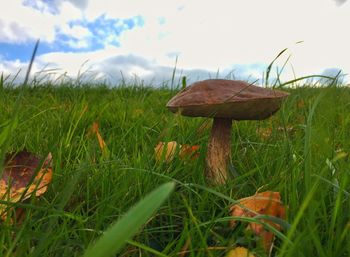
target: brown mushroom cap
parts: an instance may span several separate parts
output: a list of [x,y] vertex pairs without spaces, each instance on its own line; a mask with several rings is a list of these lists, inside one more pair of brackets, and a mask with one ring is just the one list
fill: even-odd
[[210,79],[208,80],[200,81],[193,84],[180,92],[167,103],[167,108],[174,113],[179,112],[184,116],[203,117],[230,118],[236,120],[259,120],[267,118],[279,110],[283,99],[289,95],[288,93],[276,90],[269,89],[256,86],[243,81],[219,79]]

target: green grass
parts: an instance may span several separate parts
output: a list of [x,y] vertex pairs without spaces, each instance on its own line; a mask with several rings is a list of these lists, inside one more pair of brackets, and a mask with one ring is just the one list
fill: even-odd
[[[251,195],[258,191],[272,190],[281,192],[282,198],[287,207],[287,229],[277,235],[272,256],[350,256],[350,250],[350,159],[350,88],[330,86],[325,88],[303,87],[289,90],[291,94],[279,112],[271,118],[264,121],[247,121],[235,122],[232,131],[232,156],[236,177],[225,186],[214,188],[207,185],[203,175],[209,128],[197,132],[206,119],[182,117],[171,113],[164,107],[166,103],[177,91],[164,88],[157,89],[137,86],[132,86],[110,89],[101,85],[96,87],[44,86],[14,88],[4,87],[2,75],[0,81],[0,158],[7,152],[25,149],[44,156],[50,151],[53,156],[54,179],[46,195],[16,205],[26,210],[26,217],[21,225],[11,224],[8,220],[0,224],[0,256],[82,256],[105,231],[146,195],[166,182],[176,182],[176,189],[128,243],[119,252],[119,256],[177,256],[182,250],[188,250],[187,256],[224,256],[228,250],[238,245],[248,247],[258,256],[267,256],[254,237],[244,230],[247,220],[243,220],[233,229],[229,227],[229,206],[237,199]],[[160,141],[176,141],[182,144],[200,145],[200,156],[197,160],[184,162],[176,158],[169,164],[157,164],[154,159],[154,147]],[[95,137],[86,136],[94,120],[99,123],[101,133],[109,150],[108,156],[102,154]],[[272,127],[271,137],[264,138],[258,132]]]

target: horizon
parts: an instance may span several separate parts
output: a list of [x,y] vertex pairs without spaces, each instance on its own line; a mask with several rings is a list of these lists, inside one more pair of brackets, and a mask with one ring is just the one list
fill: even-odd
[[345,32],[347,24],[350,24],[350,3],[345,0],[311,0],[305,3],[301,0],[287,0],[282,3],[276,0],[269,0],[262,3],[257,0],[247,1],[240,0],[235,2],[220,0],[214,4],[197,1],[165,1],[156,0],[144,2],[131,1],[127,3],[91,0],[44,0],[40,1],[28,0],[13,0],[6,5],[4,14],[0,18],[0,73],[13,76],[21,70],[16,80],[23,81],[25,74],[36,40],[40,38],[40,44],[32,70],[31,79],[35,76],[48,76],[49,79],[68,78],[75,79],[83,73],[88,75],[87,79],[106,81],[111,84],[116,84],[121,80],[137,79],[157,86],[172,79],[176,67],[175,78],[178,82],[182,76],[186,76],[188,82],[215,77],[226,77],[262,83],[264,73],[268,66],[283,49],[288,48],[276,62],[271,71],[271,78],[283,69],[279,79],[283,81],[310,75],[334,76],[341,72],[343,81],[348,81],[348,74],[350,70],[350,59],[345,57],[350,41]]

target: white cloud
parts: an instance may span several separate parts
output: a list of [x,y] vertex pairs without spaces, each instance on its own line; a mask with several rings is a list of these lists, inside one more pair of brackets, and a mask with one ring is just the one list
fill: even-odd
[[[228,69],[235,64],[268,63],[276,56],[279,51],[287,47],[292,55],[291,61],[298,75],[305,75],[309,72],[317,73],[330,66],[350,70],[349,60],[345,57],[343,52],[349,44],[349,38],[344,31],[350,22],[350,16],[346,14],[350,11],[348,3],[339,8],[331,0],[313,0],[305,1],[301,0],[287,1],[272,0],[260,1],[239,1],[219,0],[214,2],[194,0],[186,2],[181,10],[173,7],[158,10],[155,6],[157,1],[152,1],[153,11],[145,12],[144,18],[145,22],[144,27],[123,32],[121,36],[121,45],[124,51],[133,53],[168,66],[173,64],[174,58],[168,58],[170,52],[179,52],[179,66],[185,69],[195,68],[213,70],[222,69]],[[164,23],[159,23],[160,13],[164,19]],[[294,45],[300,40],[304,40],[303,44]],[[293,72],[287,72],[290,79]],[[159,11],[154,16],[155,9]],[[138,13],[137,8],[133,14]]]
[[89,44],[87,40],[75,40],[70,39],[64,43],[66,44],[70,47],[74,49],[85,49],[89,47]]
[[348,0],[335,0],[335,2],[339,5],[345,4],[344,3]]
[[85,38],[89,36],[91,36],[91,32],[86,28],[82,26],[78,25],[68,26],[70,25],[64,24],[62,28],[61,27],[60,32],[65,34],[78,40],[84,39]]
[[107,0],[89,0],[88,4],[84,11],[85,17],[90,20],[94,20],[101,15],[105,14],[107,18],[117,18],[122,19],[134,17],[139,15],[145,17],[160,17],[164,15],[168,16],[170,14],[174,12],[186,2],[185,0],[169,0],[165,1],[159,0],[151,0],[145,1],[133,0],[129,0],[126,2],[122,0],[117,0],[113,1]]
[[[328,16],[337,17],[342,10],[338,8],[331,2],[310,0],[306,3],[300,0],[284,2],[275,0],[259,1],[231,1],[217,0],[214,6],[212,2],[196,1],[188,1],[181,11],[176,10],[168,13],[161,12],[165,17],[165,24],[159,24],[157,15],[144,16],[145,22],[144,27],[124,32],[121,37],[121,44],[125,51],[139,54],[148,58],[170,62],[166,57],[169,52],[180,52],[179,61],[183,67],[193,67],[213,69],[223,68],[235,64],[262,62],[268,63],[283,48],[293,46],[297,41],[305,40],[304,48],[316,41],[316,45],[311,46],[328,55],[326,51],[335,51],[324,42],[335,37],[329,36],[329,31],[345,42],[349,41],[346,34],[341,31],[341,24],[337,23],[337,19],[327,18]],[[349,24],[350,20],[343,15]]]
[[89,40],[92,35],[92,34],[88,29],[84,27],[79,25],[75,25],[71,26],[67,24],[65,24],[60,28],[59,33],[69,37],[70,39],[64,42],[66,44],[72,48],[76,49],[87,48],[89,47]]
[[[82,53],[65,53],[59,52],[43,55],[38,58],[41,64],[52,63],[74,77],[85,60],[89,59],[95,70],[99,74],[123,70],[124,74],[138,73],[140,77],[148,78],[157,76],[164,77],[174,66],[176,54],[179,58],[177,68],[186,72],[197,70],[194,76],[207,74],[219,70],[224,74],[232,70],[245,77],[261,77],[262,71],[283,48],[289,48],[284,57],[277,62],[281,67],[286,57],[291,54],[290,62],[287,66],[282,78],[287,79],[293,78],[292,66],[297,76],[322,73],[327,68],[341,69],[345,72],[350,73],[350,61],[346,54],[350,43],[347,31],[350,20],[350,2],[345,0],[340,7],[334,0],[264,0],[238,0],[234,1],[228,0],[207,1],[193,0],[182,1],[168,0],[130,1],[88,0],[56,0],[59,16],[22,7],[18,9],[19,0],[12,0],[6,17],[0,17],[0,40],[20,40],[16,31],[23,32],[24,38],[36,38],[43,34],[46,41],[53,41],[57,32],[69,35],[73,38],[65,42],[76,48],[83,48],[87,46],[91,31],[80,25],[68,26],[68,21],[85,19],[91,22],[103,15],[107,19],[116,19],[116,26],[125,26],[120,35],[114,34],[101,27],[99,32],[104,39],[104,49]],[[132,18],[141,15],[144,23],[142,27],[138,26],[128,30],[120,19]],[[120,43],[120,47],[110,46],[116,42]],[[18,13],[18,17],[14,19],[12,13]],[[36,27],[29,26],[31,20]],[[9,21],[15,22],[12,26]],[[295,43],[302,40],[301,44]]]
[[[10,81],[12,85],[12,82],[18,83],[22,83],[24,80],[25,75],[28,65],[27,63],[24,63],[19,60],[10,60],[12,61],[5,60],[1,60],[0,65],[0,75],[3,75],[5,79],[5,82],[10,83]],[[38,65],[34,63],[33,68],[34,69],[38,69]]]
[[61,28],[66,26],[69,21],[82,18],[82,14],[81,11],[68,2],[63,2],[60,6],[60,11],[61,15],[56,15],[49,12],[39,0],[35,3],[40,4],[39,9],[35,9],[29,6],[24,6],[21,0],[10,0],[2,7],[5,10],[1,12],[0,23],[0,42],[25,42],[29,40],[40,38],[42,41],[53,42],[56,38],[56,34]]
[[82,9],[86,8],[89,0],[67,0],[77,7]]

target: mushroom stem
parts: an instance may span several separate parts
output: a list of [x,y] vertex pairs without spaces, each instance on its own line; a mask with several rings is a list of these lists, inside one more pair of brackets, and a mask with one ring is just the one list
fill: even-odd
[[213,124],[209,141],[206,160],[206,177],[214,184],[220,185],[225,184],[228,178],[228,165],[231,158],[231,136],[232,118],[214,118]]

